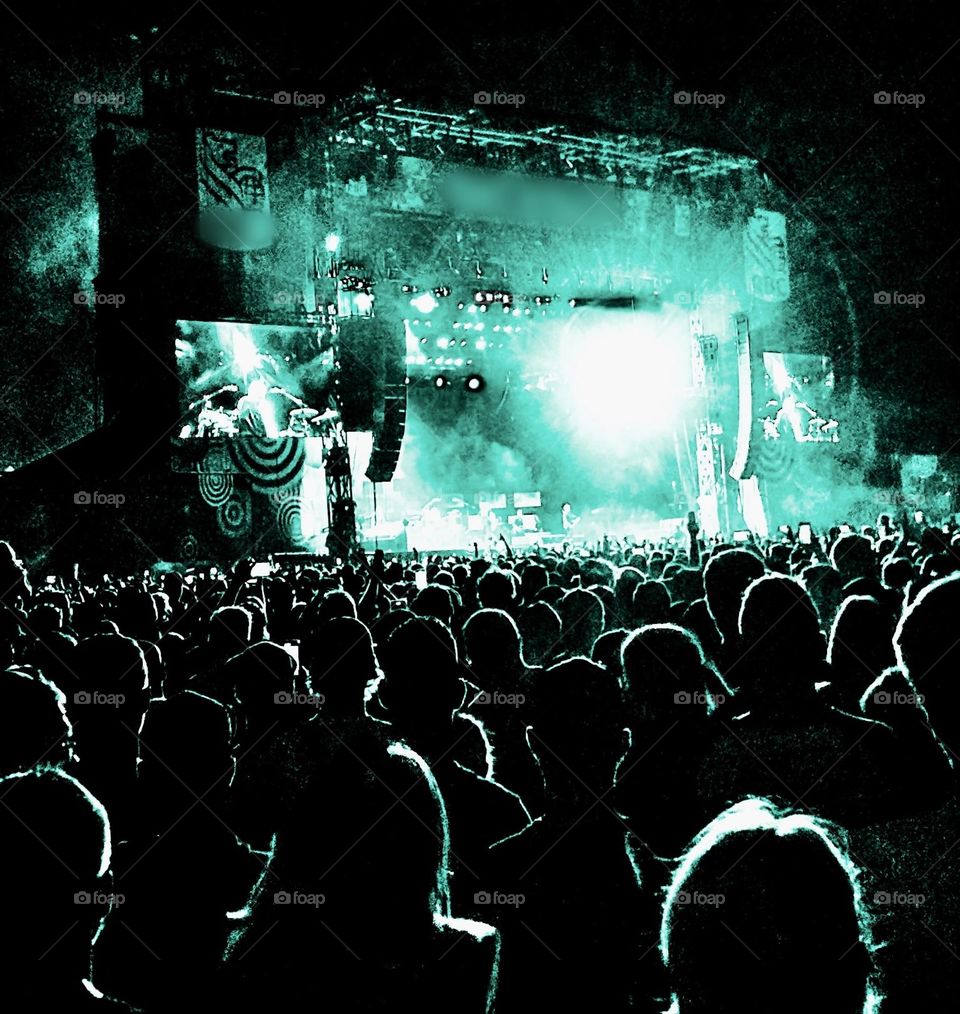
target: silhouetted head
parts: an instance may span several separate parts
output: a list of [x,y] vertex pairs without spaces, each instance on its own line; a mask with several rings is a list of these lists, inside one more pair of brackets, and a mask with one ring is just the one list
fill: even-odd
[[622,649],[623,682],[627,708],[632,722],[672,722],[706,714],[722,701],[715,700],[715,688],[721,683],[706,661],[700,644],[694,635],[684,628],[673,624],[657,624],[641,627],[624,641]]
[[79,642],[73,656],[74,668],[80,684],[73,683],[72,701],[74,705],[97,705],[98,695],[113,695],[117,703],[115,708],[94,707],[91,712],[77,711],[75,706],[72,712],[75,720],[79,712],[86,717],[91,714],[103,715],[112,710],[119,715],[142,714],[149,698],[147,665],[143,652],[137,641],[119,634],[104,633],[92,636]]
[[154,641],[158,639],[158,615],[156,602],[150,593],[138,587],[127,587],[119,590],[112,615],[122,634],[132,638]]
[[414,618],[416,614],[407,609],[394,609],[378,617],[370,627],[375,647],[379,651],[384,646],[394,630],[407,621]]
[[516,595],[513,576],[501,569],[491,568],[480,579],[477,585],[477,595],[479,604],[483,608],[501,609],[507,611],[511,611],[514,605]]
[[754,581],[744,593],[739,622],[743,652],[743,665],[737,665],[733,682],[756,695],[780,699],[785,699],[799,692],[812,692],[814,684],[822,677],[826,656],[826,641],[820,630],[818,614],[809,595],[798,580],[784,576],[771,574]]
[[230,744],[231,729],[228,710],[219,702],[189,690],[151,703],[142,725],[138,783],[151,809],[163,810],[158,816],[162,823],[172,811],[179,818],[199,796],[208,804],[225,795],[233,777],[234,765]]
[[829,631],[838,608],[843,600],[843,579],[838,571],[828,564],[812,564],[801,571],[800,579],[814,602],[820,620],[821,630]]
[[519,615],[518,624],[522,635],[524,657],[530,664],[537,665],[547,664],[561,639],[562,625],[559,614],[554,607],[541,600],[524,608]]
[[473,614],[467,621],[463,629],[467,660],[473,673],[487,681],[492,688],[507,692],[523,668],[520,634],[516,623],[508,613],[498,609],[481,609]]
[[540,591],[547,586],[549,579],[548,571],[540,564],[530,563],[524,569],[521,576],[521,592],[524,603],[532,603]]
[[431,584],[419,591],[411,603],[411,609],[418,616],[435,618],[448,627],[452,629],[454,613],[454,600],[450,588],[437,584]]
[[330,621],[309,638],[301,641],[301,662],[309,671],[311,693],[322,696],[324,718],[362,718],[365,688],[380,674],[370,630],[360,620],[348,617],[339,617]]
[[[11,932],[6,933],[0,963],[5,1001],[13,1009],[72,1009],[68,1006],[43,1006],[44,995],[82,995],[81,979],[89,974],[91,938],[109,909],[111,846],[110,825],[103,805],[75,779],[56,768],[41,768],[0,777],[0,793],[5,804],[0,809],[0,864],[8,873],[4,888],[4,919]],[[20,1005],[17,996],[30,993],[37,1006]],[[48,960],[38,967],[37,961],[49,955]]]
[[701,573],[698,569],[690,567],[679,567],[672,577],[669,583],[669,588],[673,601],[689,604],[704,594],[703,578]]
[[253,618],[248,610],[238,606],[225,606],[215,610],[210,619],[208,629],[208,640],[215,654],[225,659],[240,651],[250,643],[253,629]]
[[743,593],[752,582],[763,576],[765,569],[763,562],[752,552],[739,549],[727,549],[711,557],[704,571],[705,597],[710,614],[725,641],[736,640],[738,635],[738,621]]
[[600,665],[585,658],[571,658],[550,667],[538,679],[530,704],[532,729],[528,730],[528,742],[539,759],[550,794],[575,798],[605,792],[612,783],[614,768],[623,751],[623,733],[624,723],[620,685],[615,676]]
[[165,692],[171,694],[183,689],[187,678],[187,642],[183,635],[177,632],[172,631],[162,635],[159,646],[164,665],[165,677]]
[[882,568],[882,583],[888,588],[902,592],[915,576],[913,564],[909,559],[902,557],[890,557],[884,561]]
[[860,698],[876,677],[886,669],[897,664],[893,647],[893,637],[896,621],[891,611],[872,597],[857,595],[846,598],[837,614],[831,629],[828,644],[828,661],[831,667],[832,689],[847,710],[858,710]]
[[379,686],[378,696],[399,738],[408,738],[413,746],[449,734],[454,712],[462,707],[467,688],[462,679],[456,643],[448,628],[436,618],[427,617],[409,620],[398,627],[390,636],[380,654],[385,678]]
[[318,628],[330,620],[339,617],[357,618],[356,604],[352,596],[347,592],[341,589],[335,589],[326,592],[314,606],[311,612],[311,626]]
[[939,580],[923,589],[901,617],[894,635],[894,645],[899,665],[925,698],[925,706],[935,730],[954,746],[960,732],[960,687],[955,676],[960,658],[960,646],[957,642],[957,618],[960,614],[960,575],[953,575]]
[[51,602],[44,602],[32,609],[29,614],[28,619],[29,630],[36,636],[42,638],[51,633],[58,633],[62,630],[64,623],[63,611]]
[[858,880],[858,871],[849,859],[840,830],[810,815],[781,812],[768,800],[752,798],[733,805],[707,826],[680,860],[664,902],[661,929],[661,955],[667,967],[679,1014],[742,1014],[747,1011],[773,1011],[800,1014],[819,1009],[834,1014],[862,1014],[871,984],[873,939]]
[[28,770],[42,762],[48,765],[65,765],[72,759],[72,727],[67,715],[67,704],[65,696],[56,686],[41,676],[13,670],[0,671],[0,774]]
[[645,580],[640,570],[634,566],[626,566],[621,568],[616,579],[615,590],[620,611],[624,617],[632,616],[632,608],[634,589]]
[[232,656],[225,664],[223,670],[223,683],[231,692],[240,712],[256,726],[290,718],[298,666],[291,653],[281,646],[269,641],[261,641]]
[[613,590],[616,584],[616,568],[608,561],[604,559],[593,558],[584,562],[581,568],[581,585],[586,588],[597,586],[602,586]]
[[671,601],[669,592],[664,584],[657,580],[649,580],[636,586],[633,593],[632,608],[633,623],[637,626],[641,626],[649,624],[667,622],[670,618]]
[[871,540],[865,536],[852,532],[841,535],[835,542],[831,550],[831,564],[840,573],[843,584],[860,577],[876,578],[877,574],[877,558]]
[[572,589],[558,602],[559,612],[562,622],[562,650],[568,655],[579,655],[588,657],[596,640],[605,628],[605,609],[602,601],[596,593],[581,589]]

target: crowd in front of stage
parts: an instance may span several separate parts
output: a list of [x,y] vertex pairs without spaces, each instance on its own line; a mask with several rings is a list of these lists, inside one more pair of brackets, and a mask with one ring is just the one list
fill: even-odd
[[686,544],[638,545],[608,540],[594,550],[539,551],[490,559],[360,557],[350,563],[288,563],[257,577],[252,561],[124,578],[116,574],[48,576],[0,541],[0,845],[7,933],[0,955],[4,1007],[16,1011],[174,1010],[200,1003],[235,1011],[459,1011],[828,1012],[956,1011],[960,998],[960,699],[960,533],[883,518],[860,529],[742,543],[702,540],[692,518]]

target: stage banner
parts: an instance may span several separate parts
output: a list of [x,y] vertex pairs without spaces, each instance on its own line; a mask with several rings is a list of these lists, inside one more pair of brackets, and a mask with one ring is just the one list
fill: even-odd
[[743,235],[746,285],[748,293],[765,302],[782,302],[790,296],[789,265],[787,249],[786,220],[785,215],[757,208],[745,226]]
[[211,245],[234,250],[258,249],[271,245],[273,238],[273,228],[270,216],[266,139],[261,136],[198,127],[196,134],[198,201],[199,210],[198,231],[201,238]]

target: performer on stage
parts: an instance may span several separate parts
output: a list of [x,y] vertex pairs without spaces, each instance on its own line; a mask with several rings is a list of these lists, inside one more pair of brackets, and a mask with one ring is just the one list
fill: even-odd
[[272,399],[265,381],[260,378],[252,381],[246,394],[240,398],[237,405],[239,426],[243,433],[272,437],[280,436]]
[[561,507],[561,521],[563,530],[568,531],[574,528],[580,521],[580,517],[573,514],[570,502],[564,502]]

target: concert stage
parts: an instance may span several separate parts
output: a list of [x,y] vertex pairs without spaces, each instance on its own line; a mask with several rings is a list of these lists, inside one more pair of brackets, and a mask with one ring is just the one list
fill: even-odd
[[[835,350],[859,332],[839,276],[828,264],[813,283],[811,222],[790,217],[791,203],[750,158],[694,143],[572,130],[552,123],[513,129],[487,122],[481,109],[456,114],[407,106],[388,96],[358,96],[321,108],[263,108],[257,97],[146,69],[142,118],[99,110],[93,150],[100,215],[100,292],[125,296],[96,304],[101,429],[1,482],[33,537],[56,532],[62,553],[77,555],[87,526],[131,560],[235,557],[298,550],[346,555],[355,546],[469,553],[505,532],[519,549],[554,539],[564,501],[586,516],[576,539],[672,537],[678,519],[695,510],[706,536],[745,528],[766,535],[784,513],[817,522],[864,492],[865,463],[874,451],[851,357],[837,368]],[[113,514],[78,513],[73,493],[98,490],[126,497]],[[425,502],[459,495],[473,518],[417,517]],[[536,492],[537,505],[511,530],[517,496]],[[826,334],[814,322],[825,317],[848,322]],[[47,506],[30,502],[36,488],[48,489]]]

